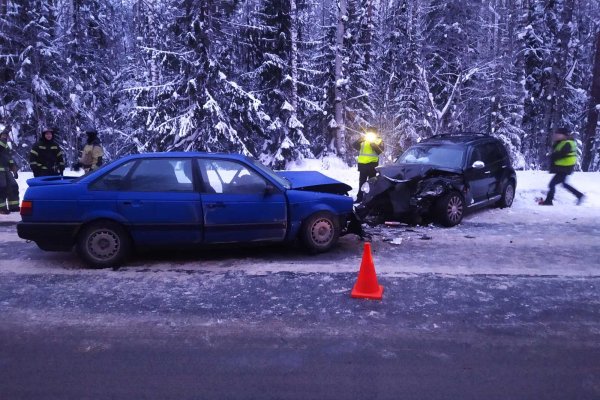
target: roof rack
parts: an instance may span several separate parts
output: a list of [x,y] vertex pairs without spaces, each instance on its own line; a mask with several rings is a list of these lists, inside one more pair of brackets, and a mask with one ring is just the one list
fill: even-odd
[[490,136],[489,134],[478,132],[462,131],[458,131],[456,132],[432,135],[430,138],[441,138],[445,137],[462,136]]

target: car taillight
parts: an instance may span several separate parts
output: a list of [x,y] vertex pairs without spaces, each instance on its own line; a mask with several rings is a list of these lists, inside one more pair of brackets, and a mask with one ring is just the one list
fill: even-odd
[[20,208],[20,215],[23,216],[28,216],[32,214],[33,205],[31,201],[24,201],[26,200],[22,201]]

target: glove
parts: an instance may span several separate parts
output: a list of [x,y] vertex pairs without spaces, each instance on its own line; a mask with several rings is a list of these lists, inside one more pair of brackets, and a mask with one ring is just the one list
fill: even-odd
[[13,173],[14,179],[18,179],[18,173],[17,171],[13,171]]
[[59,175],[63,176],[64,170],[65,169],[60,169],[59,171]]
[[78,162],[76,162],[72,164],[72,169],[75,171],[79,171],[81,167],[81,164]]
[[99,158],[98,156],[97,167],[100,167],[103,163],[102,156],[100,156]]

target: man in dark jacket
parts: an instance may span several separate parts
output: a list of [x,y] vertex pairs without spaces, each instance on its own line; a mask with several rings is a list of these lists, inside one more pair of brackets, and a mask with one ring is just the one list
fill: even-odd
[[8,214],[12,211],[18,212],[20,210],[19,203],[19,188],[15,179],[18,178],[17,172],[18,168],[10,153],[11,149],[8,145],[8,128],[0,133],[0,214]]
[[44,128],[40,140],[34,144],[30,152],[29,161],[34,177],[56,175],[62,175],[65,168],[64,156],[62,151],[59,146],[55,141],[54,135],[55,133],[52,128]]
[[573,187],[566,183],[566,177],[572,173],[577,160],[577,154],[576,143],[573,139],[568,129],[564,128],[557,128],[553,135],[553,150],[551,156],[550,172],[555,174],[549,184],[549,191],[545,200],[540,202],[541,205],[553,205],[553,201],[557,184],[562,183],[563,187],[577,197],[577,205],[581,204],[584,195]]

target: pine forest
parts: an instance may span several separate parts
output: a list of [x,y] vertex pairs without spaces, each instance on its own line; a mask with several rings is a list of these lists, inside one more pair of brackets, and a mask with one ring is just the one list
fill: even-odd
[[21,168],[26,170],[28,153],[44,127],[53,127],[70,163],[76,159],[84,130],[97,129],[109,161],[136,152],[185,151],[237,152],[247,154],[278,170],[297,159],[336,156],[352,166],[356,156],[350,145],[366,129],[377,129],[386,143],[386,160],[395,159],[407,146],[431,135],[458,132],[476,132],[500,137],[509,150],[516,169],[546,169],[552,130],[558,127],[570,128],[578,144],[580,171],[600,171],[600,144],[598,118],[600,110],[600,0],[0,0],[0,120],[8,129]]

